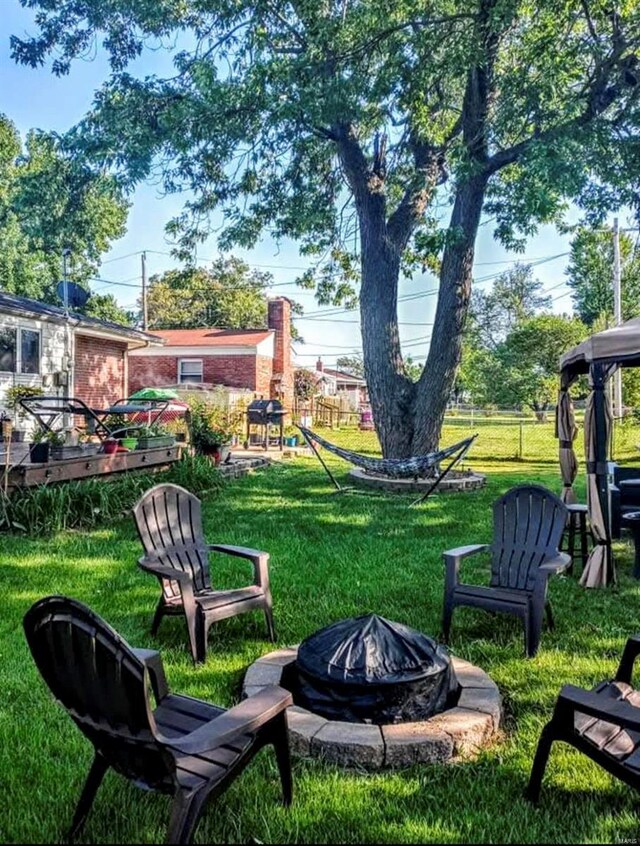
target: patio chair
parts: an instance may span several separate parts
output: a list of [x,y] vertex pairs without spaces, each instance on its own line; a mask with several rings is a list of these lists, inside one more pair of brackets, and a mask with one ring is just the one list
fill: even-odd
[[[550,628],[554,625],[547,594],[548,578],[567,569],[571,561],[569,555],[559,552],[559,546],[567,521],[567,509],[558,497],[543,487],[536,485],[514,487],[493,505],[494,525],[493,543],[489,545],[471,545],[444,552],[445,580],[443,627],[445,641],[449,639],[453,609],[458,606],[469,606],[481,608],[491,612],[501,612],[519,616],[523,620],[525,651],[528,657],[533,657],[538,650],[545,608]],[[460,583],[460,563],[471,555],[487,551],[492,558],[490,586],[486,587]]]
[[24,617],[24,630],[34,661],[52,693],[94,747],[94,758],[73,818],[69,839],[79,835],[107,769],[111,768],[143,788],[171,795],[173,799],[166,843],[189,843],[208,800],[220,796],[264,745],[274,745],[285,805],[291,803],[292,787],[285,709],[293,703],[290,693],[276,686],[270,687],[227,711],[198,699],[170,693],[158,651],[131,648],[102,618],[78,601],[59,596],[50,596],[35,603]]
[[579,750],[614,776],[637,790],[640,790],[640,693],[631,686],[634,663],[640,652],[640,634],[628,639],[614,680],[602,682],[590,691],[570,685],[564,686],[559,694],[552,718],[542,730],[525,796],[534,803],[538,803],[542,781],[553,742],[562,741]]
[[[269,638],[275,642],[275,636],[268,566],[269,553],[242,547],[205,543],[202,525],[201,504],[198,498],[180,486],[169,484],[162,484],[149,489],[134,506],[133,513],[145,554],[138,562],[141,569],[156,576],[161,583],[162,591],[153,620],[151,633],[155,635],[164,615],[185,615],[194,663],[206,659],[208,629],[215,622],[247,612],[262,609],[265,615]],[[254,570],[253,584],[235,590],[214,590],[210,580],[209,555],[212,551],[242,558],[251,562]]]

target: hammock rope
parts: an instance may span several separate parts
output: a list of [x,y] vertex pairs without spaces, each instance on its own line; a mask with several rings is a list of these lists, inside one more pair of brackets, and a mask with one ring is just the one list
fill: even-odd
[[433,453],[401,459],[379,458],[368,456],[337,446],[311,430],[298,424],[299,428],[309,445],[313,447],[314,442],[353,465],[362,468],[368,473],[380,475],[393,479],[421,478],[430,475],[432,470],[438,471],[438,466],[441,462],[459,454],[453,463],[458,463],[466,454],[477,436],[473,435],[456,443],[451,446]]

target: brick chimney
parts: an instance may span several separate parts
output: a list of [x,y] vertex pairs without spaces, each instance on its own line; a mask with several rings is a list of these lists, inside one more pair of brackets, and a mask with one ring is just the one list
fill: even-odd
[[273,368],[272,394],[281,398],[285,408],[291,410],[293,402],[294,383],[291,359],[291,303],[286,297],[277,297],[268,301],[268,328],[275,331],[275,348]]
[[321,358],[319,357],[316,363],[316,370],[319,372],[323,372],[323,363]]

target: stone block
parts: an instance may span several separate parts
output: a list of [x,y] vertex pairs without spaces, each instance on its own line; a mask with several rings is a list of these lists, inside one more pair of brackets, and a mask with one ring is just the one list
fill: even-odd
[[282,665],[260,661],[253,664],[249,667],[245,675],[243,683],[243,688],[256,686],[279,685],[281,680],[282,672]]
[[490,678],[488,674],[481,669],[466,661],[452,656],[452,662],[458,682],[462,688],[493,688],[498,689],[494,681]]
[[454,743],[452,737],[445,732],[433,727],[430,721],[417,721],[419,722],[404,723],[382,726],[382,735],[385,746],[385,766],[396,767],[402,767],[422,763],[442,763],[447,761],[454,755]]
[[278,665],[281,667],[285,666],[296,660],[298,650],[297,647],[287,647],[272,652],[260,658],[256,663],[257,665],[270,664]]
[[311,743],[312,739],[327,723],[326,719],[298,706],[292,706],[287,709],[287,723],[289,735],[290,748],[292,753],[303,756],[309,756],[311,753]]
[[484,745],[492,734],[494,727],[492,717],[488,714],[478,711],[466,709],[458,706],[443,713],[432,717],[430,721],[434,729],[446,732],[452,738],[456,755],[466,756],[474,754]]
[[458,703],[459,708],[481,712],[490,715],[493,721],[493,726],[495,731],[499,727],[502,710],[502,699],[496,686],[492,688],[463,688]]
[[312,753],[322,756],[326,761],[346,767],[370,769],[376,769],[381,767],[384,761],[384,746],[380,727],[373,725],[331,721],[327,721],[326,725],[312,738],[311,745]]

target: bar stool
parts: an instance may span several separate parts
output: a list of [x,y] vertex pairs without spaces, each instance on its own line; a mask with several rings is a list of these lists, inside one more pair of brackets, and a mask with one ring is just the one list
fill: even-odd
[[587,528],[588,506],[585,504],[579,504],[565,504],[569,513],[569,517],[565,534],[567,538],[567,551],[571,558],[571,563],[567,571],[570,574],[573,570],[573,566],[575,554],[576,538],[576,532],[579,532],[580,538],[580,553],[583,567],[585,566],[589,555],[588,544],[588,536],[590,536],[593,543],[593,534],[589,526]]

